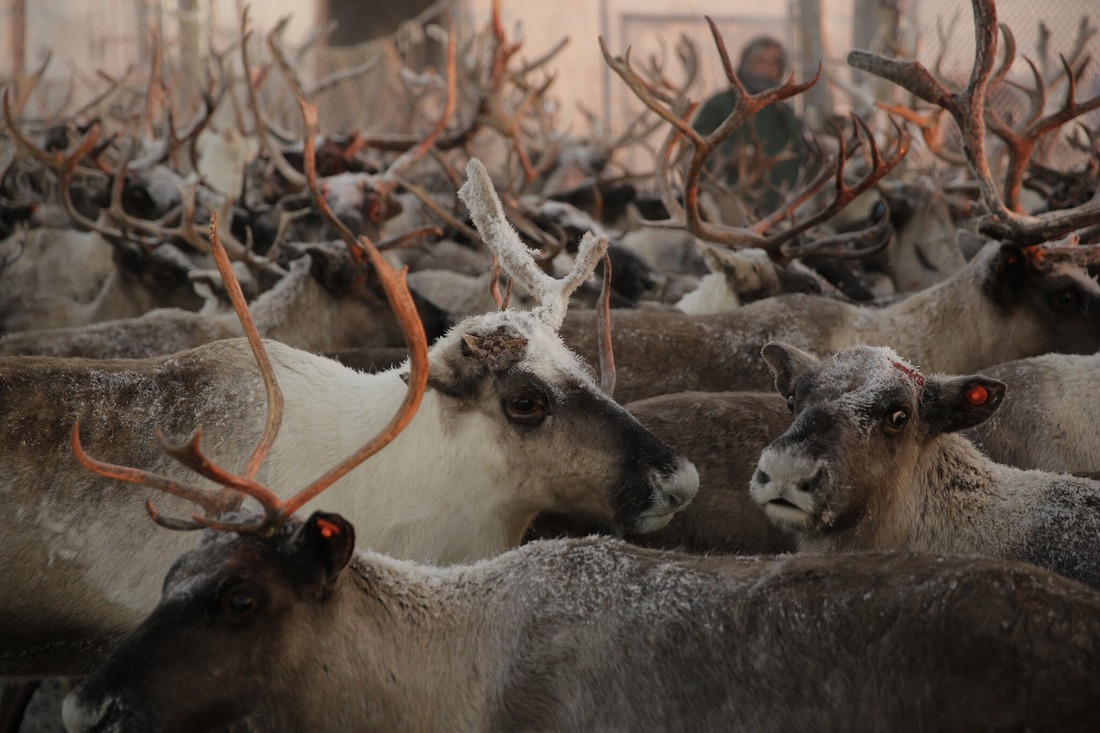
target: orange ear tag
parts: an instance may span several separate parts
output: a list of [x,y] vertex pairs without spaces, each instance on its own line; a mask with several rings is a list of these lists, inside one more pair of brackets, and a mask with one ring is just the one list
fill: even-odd
[[966,393],[966,399],[972,404],[978,406],[985,404],[989,396],[988,390],[984,386],[976,385]]
[[340,534],[340,527],[334,523],[324,519],[317,519],[316,524],[318,527],[323,538],[329,539]]

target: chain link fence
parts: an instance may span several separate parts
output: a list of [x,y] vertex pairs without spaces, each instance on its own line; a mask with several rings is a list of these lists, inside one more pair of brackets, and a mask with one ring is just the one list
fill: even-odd
[[[1065,102],[1067,85],[1059,55],[1065,56],[1080,77],[1077,87],[1077,100],[1087,99],[1100,95],[1100,39],[1100,7],[1092,0],[1060,0],[1056,3],[1040,4],[1023,0],[998,0],[998,22],[1008,27],[1016,47],[1015,59],[1003,83],[989,97],[988,106],[999,118],[1012,127],[1022,127],[1032,113],[1033,102],[1028,92],[1037,88],[1037,77],[1046,89],[1044,112],[1050,114]],[[905,20],[915,41],[916,56],[960,89],[966,84],[974,57],[974,27],[969,5],[947,0],[911,0],[911,10]],[[1087,156],[1067,143],[1067,137],[1073,134],[1075,123],[1065,127],[1036,152],[1036,157],[1056,168],[1067,169],[1084,161]],[[1100,125],[1100,111],[1094,111],[1077,119],[1093,129]],[[1003,33],[999,40],[998,64],[1005,51],[1006,40]]]

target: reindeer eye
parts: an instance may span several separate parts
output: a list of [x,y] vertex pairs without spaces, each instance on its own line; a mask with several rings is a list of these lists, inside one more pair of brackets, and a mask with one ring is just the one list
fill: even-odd
[[256,599],[250,595],[243,593],[236,593],[229,598],[225,607],[231,612],[237,615],[243,615],[251,612],[256,607]]
[[909,418],[909,414],[907,410],[898,408],[900,409],[891,410],[887,417],[887,422],[889,426],[895,429],[901,429],[907,422]]
[[1051,303],[1055,308],[1064,309],[1075,307],[1078,301],[1078,295],[1075,289],[1071,287],[1059,291],[1053,294],[1051,298]]
[[506,414],[512,421],[527,424],[536,424],[542,421],[546,415],[546,403],[542,396],[536,392],[526,392],[511,398],[506,398],[504,405]]
[[262,594],[259,588],[248,582],[237,582],[222,590],[218,598],[218,607],[222,618],[235,624],[246,620],[261,606]]
[[793,395],[788,397],[787,404],[789,410],[792,414],[795,409],[795,399]]
[[165,289],[176,286],[180,283],[181,279],[180,273],[171,270],[159,269],[153,272],[153,279],[156,286]]

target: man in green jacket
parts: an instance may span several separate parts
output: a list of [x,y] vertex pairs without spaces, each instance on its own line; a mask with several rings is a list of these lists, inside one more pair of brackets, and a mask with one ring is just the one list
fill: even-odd
[[[727,137],[708,161],[708,168],[727,183],[733,185],[739,181],[741,168],[752,161],[752,151],[755,147],[761,155],[767,158],[779,156],[784,159],[773,163],[760,181],[748,180],[750,195],[754,192],[754,208],[760,213],[770,212],[778,206],[797,178],[806,147],[801,134],[801,125],[792,108],[782,100],[763,109]],[[779,85],[783,82],[786,69],[786,54],[782,45],[774,38],[762,36],[753,39],[745,46],[736,74],[748,92],[754,94]],[[733,91],[727,90],[712,96],[699,111],[692,123],[694,129],[703,134],[713,133],[734,109]],[[752,170],[746,170],[752,179],[756,178]]]

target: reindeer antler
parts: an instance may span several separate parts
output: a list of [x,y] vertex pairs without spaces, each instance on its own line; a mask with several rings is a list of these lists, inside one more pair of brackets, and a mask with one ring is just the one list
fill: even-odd
[[459,196],[468,209],[475,224],[483,239],[498,258],[503,269],[513,278],[523,283],[542,305],[534,309],[538,316],[555,330],[560,328],[567,310],[569,297],[593,272],[606,251],[608,244],[608,235],[594,236],[590,231],[581,239],[573,269],[560,280],[547,275],[535,263],[535,252],[526,247],[506,218],[488,172],[478,159],[472,157],[467,168],[467,180],[459,190]]
[[[699,182],[704,173],[707,160],[727,138],[764,108],[803,93],[817,82],[822,72],[820,65],[814,77],[797,84],[793,73],[782,85],[753,94],[746,89],[733,68],[722,36],[713,20],[707,16],[707,21],[734,99],[734,109],[711,134],[702,135],[689,124],[689,119],[697,104],[683,98],[673,99],[661,93],[631,66],[629,55],[612,56],[604,40],[600,39],[601,50],[608,66],[621,77],[637,98],[672,126],[658,158],[658,188],[672,218],[646,225],[686,229],[701,239],[733,247],[749,246],[764,249],[775,259],[792,256],[790,243],[797,237],[829,219],[891,171],[905,156],[909,147],[909,135],[899,128],[894,148],[883,154],[866,124],[853,114],[856,143],[849,147],[842,132],[838,130],[839,148],[834,165],[824,166],[821,172],[799,190],[792,192],[777,211],[748,227],[733,227],[704,220],[699,201]],[[674,147],[685,139],[692,148],[683,184],[684,202],[682,207],[676,200],[667,181]],[[871,158],[869,171],[853,184],[845,180],[849,154],[857,148],[861,133],[866,139]],[[831,181],[835,181],[833,196],[829,203],[810,214],[796,219],[796,212],[811,198],[824,189]],[[782,222],[790,222],[786,228],[778,229]]]
[[[224,485],[222,491],[205,489],[137,469],[104,463],[88,456],[80,444],[79,421],[74,422],[73,433],[74,452],[82,465],[105,477],[144,484],[182,497],[200,505],[210,517],[217,517],[239,508],[243,496],[235,490],[246,484],[252,484],[278,433],[283,415],[284,399],[271,363],[217,230],[217,213],[211,217],[210,240],[215,261],[260,369],[267,396],[268,414],[263,433],[247,464],[243,477],[237,477],[216,467],[201,454],[200,445],[202,429],[197,430],[189,442],[183,446],[170,446],[158,431],[157,440],[165,451],[200,474]],[[162,517],[150,500],[146,506],[154,521],[167,528],[178,530],[193,530],[204,526],[200,520],[189,521]]]
[[[999,31],[995,3],[991,0],[972,0],[975,32],[975,57],[967,87],[960,92],[952,92],[918,61],[897,61],[864,51],[851,51],[848,56],[849,65],[891,81],[923,100],[946,110],[958,124],[967,161],[977,181],[982,198],[990,212],[982,227],[984,232],[1028,244],[1050,240],[1095,223],[1100,214],[1100,200],[1094,200],[1070,210],[1054,211],[1032,216],[1016,211],[1017,180],[1022,177],[1034,145],[1040,136],[1090,110],[1100,107],[1100,96],[1081,103],[1075,99],[1075,78],[1068,64],[1063,64],[1067,80],[1067,95],[1064,103],[1058,111],[1042,118],[1040,101],[1042,81],[1036,70],[1037,88],[1033,94],[1032,119],[1021,132],[1013,131],[993,118],[989,128],[1008,143],[1013,158],[1006,181],[1004,198],[995,183],[985,152],[987,119],[986,102],[989,88],[1004,75],[994,71]],[[1008,54],[1001,69],[1007,70]],[[1006,38],[1012,44],[1010,33]]]
[[[73,451],[83,466],[102,476],[145,485],[180,496],[198,504],[207,512],[207,516],[193,515],[191,521],[162,519],[150,503],[146,505],[157,524],[173,529],[195,529],[201,527],[244,533],[271,533],[306,503],[392,441],[415,415],[427,386],[429,368],[427,339],[406,281],[407,267],[398,272],[389,265],[369,240],[364,237],[360,240],[378,274],[404,333],[410,352],[410,372],[406,396],[398,411],[381,433],[324,475],[285,501],[254,478],[274,439],[281,419],[282,401],[270,362],[263,351],[262,343],[243,303],[231,294],[263,372],[269,396],[269,414],[263,436],[249,461],[244,475],[238,475],[217,466],[201,452],[201,429],[186,445],[175,447],[162,444],[169,454],[201,475],[226,487],[221,491],[211,491],[147,471],[101,462],[87,455],[80,442],[79,422],[73,424]],[[239,492],[249,495],[261,504],[264,513],[253,521],[227,522],[218,518],[239,505]],[[218,266],[227,283],[236,281],[224,252]],[[217,242],[216,222],[212,222],[212,243]]]

